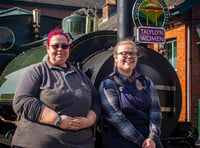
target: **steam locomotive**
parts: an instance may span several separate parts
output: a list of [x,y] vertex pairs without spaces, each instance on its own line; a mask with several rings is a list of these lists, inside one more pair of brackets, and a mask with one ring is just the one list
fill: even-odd
[[[178,122],[182,104],[182,95],[181,88],[178,77],[174,69],[171,65],[162,55],[155,51],[146,47],[146,45],[138,44],[138,51],[140,55],[136,69],[141,73],[146,75],[151,78],[155,85],[158,92],[161,104],[162,115],[163,117],[161,131],[162,131],[161,138],[163,144],[166,148],[171,147],[195,147],[195,141],[197,140],[198,136],[197,130],[188,122]],[[96,31],[84,34],[81,35],[72,41],[71,46],[71,50],[69,60],[76,66],[86,73],[97,89],[101,81],[105,76],[112,72],[113,62],[113,56],[112,58],[113,48],[118,40],[130,36],[128,34],[133,34],[133,30],[127,29],[125,28],[133,28],[125,25],[119,26],[118,24],[118,32],[108,30]],[[16,54],[12,60],[8,62],[1,72],[0,87],[0,134],[0,145],[9,145],[16,127],[16,122],[17,118],[12,109],[12,102],[14,91],[19,80],[26,68],[32,64],[43,60],[46,55],[46,51],[43,42],[46,41],[45,37],[36,42],[30,41],[32,42],[21,49],[20,54]],[[101,133],[97,129],[97,146],[98,144],[98,138]],[[73,21],[75,18],[71,16],[67,18]],[[81,15],[78,19],[85,21]],[[122,16],[124,20],[126,16]],[[125,29],[125,33],[121,31]],[[124,24],[121,21],[120,24]]]

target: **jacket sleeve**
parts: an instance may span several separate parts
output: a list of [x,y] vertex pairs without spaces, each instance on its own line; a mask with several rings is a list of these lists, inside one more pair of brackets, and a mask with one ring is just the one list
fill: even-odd
[[26,70],[23,76],[18,85],[14,96],[13,103],[13,109],[15,113],[19,116],[23,116],[28,119],[34,121],[39,121],[40,119],[41,114],[44,108],[44,104],[40,101],[39,96],[39,92],[41,80],[40,78],[41,74],[38,72],[32,67],[27,70]]
[[150,95],[152,102],[151,100],[150,115],[150,123],[149,127],[150,131],[149,136],[150,138],[157,142],[158,139],[161,133],[161,128],[160,130],[162,117],[160,103],[158,94],[152,81],[150,79],[150,83],[149,90]]
[[99,94],[97,90],[93,85],[91,82],[90,84],[92,92],[92,103],[91,110],[93,110],[96,114],[97,118],[96,120],[97,122],[100,118],[101,111],[100,102],[100,98]]

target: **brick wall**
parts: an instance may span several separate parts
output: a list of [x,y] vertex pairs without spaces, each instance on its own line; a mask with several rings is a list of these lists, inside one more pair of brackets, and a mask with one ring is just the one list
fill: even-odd
[[[186,70],[187,66],[186,61],[186,29],[185,25],[181,25],[181,26],[174,28],[173,28],[166,30],[165,37],[166,39],[175,38],[176,38],[177,42],[177,73],[180,83],[182,91],[182,104],[181,113],[179,119],[179,121],[185,121],[186,119],[186,113],[187,109],[186,100],[187,96],[186,95],[186,88],[187,90],[186,84],[187,80],[186,82],[187,75]],[[158,51],[158,45],[156,44],[154,44],[153,47],[149,46],[151,48],[157,51]]]
[[117,4],[116,6],[117,0],[106,0],[106,4],[103,6],[103,10],[101,11],[103,11],[102,16],[103,19],[108,17],[109,16],[114,12],[117,10]]
[[[166,39],[172,38],[176,38],[177,40],[177,74],[179,78],[182,90],[182,106],[181,113],[179,119],[179,121],[187,121],[187,113],[189,113],[187,110],[187,99],[187,95],[190,95],[191,101],[190,99],[190,104],[189,108],[191,112],[190,113],[190,121],[192,122],[193,126],[198,127],[200,123],[198,123],[200,110],[199,110],[200,92],[200,45],[197,44],[197,42],[200,42],[200,38],[197,33],[195,26],[196,22],[200,22],[200,13],[199,8],[200,10],[200,4],[193,6],[192,11],[188,11],[188,13],[182,14],[179,18],[179,20],[184,19],[186,24],[191,22],[192,26],[191,33],[191,37],[189,37],[191,40],[190,47],[191,45],[190,54],[190,60],[189,58],[190,63],[189,68],[190,66],[190,81],[189,79],[190,84],[187,84],[187,33],[187,29],[186,25],[180,25],[180,21],[177,26],[177,24],[172,24],[172,26],[166,30]],[[157,44],[153,44],[155,45],[148,46],[151,48],[157,51]],[[189,94],[187,94],[187,85],[190,85],[190,90]],[[200,131],[200,126],[199,129]]]
[[[195,44],[200,41],[200,39],[196,31],[195,24],[194,22],[192,28],[191,33],[191,48],[190,52],[191,56],[190,61],[190,72],[191,76],[190,80],[189,80],[191,84],[187,84],[187,43],[186,26],[184,25],[166,31],[166,39],[172,38],[176,38],[177,40],[177,74],[179,78],[181,86],[182,92],[182,107],[180,116],[179,121],[186,121],[187,119],[187,85],[191,85],[190,96],[191,94],[190,108],[191,112],[190,115],[193,126],[198,127],[198,111],[199,113],[198,107],[199,109],[198,103],[200,99],[200,63],[199,54],[200,45]],[[156,49],[155,45],[153,49]]]
[[106,4],[111,4],[116,5],[117,4],[117,0],[106,0]]
[[181,113],[179,119],[179,121],[185,121],[186,117],[186,108],[187,110],[186,101],[186,73],[186,65],[187,67],[186,60],[186,29],[185,25],[182,25],[182,26],[175,28],[166,31],[166,39],[172,38],[176,38],[177,40],[177,74],[181,85],[182,93],[182,106]]
[[194,6],[193,10],[193,14],[192,14],[194,19],[193,20],[192,24],[191,41],[192,42],[191,49],[191,69],[191,120],[194,126],[198,127],[198,124],[200,125],[200,123],[198,123],[198,113],[199,112],[198,108],[198,103],[200,100],[200,57],[199,59],[200,52],[199,54],[200,45],[197,44],[197,42],[200,42],[200,39],[198,35],[195,27],[195,23],[198,22],[199,22],[200,13],[199,11],[200,7],[200,3],[199,5]]

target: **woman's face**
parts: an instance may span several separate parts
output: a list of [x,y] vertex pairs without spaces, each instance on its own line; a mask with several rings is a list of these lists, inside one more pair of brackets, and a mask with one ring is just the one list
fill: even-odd
[[64,35],[56,35],[52,36],[49,42],[49,45],[47,45],[47,51],[49,55],[49,61],[54,65],[62,67],[66,67],[66,62],[69,56],[69,43],[67,39]]
[[124,45],[119,45],[117,51],[117,53],[114,57],[115,63],[117,67],[119,73],[121,73],[123,75],[128,77],[132,75],[132,73],[136,66],[138,58],[137,57],[137,49],[132,47],[132,45],[128,44],[122,44]]

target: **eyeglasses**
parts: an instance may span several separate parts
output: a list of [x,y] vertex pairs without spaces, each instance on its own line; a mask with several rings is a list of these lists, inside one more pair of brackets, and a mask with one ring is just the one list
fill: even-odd
[[65,44],[59,45],[60,44],[57,44],[53,45],[48,45],[50,46],[55,50],[59,49],[57,48],[62,48],[64,50],[68,49],[70,45],[69,44]]
[[125,59],[126,58],[129,56],[133,57],[131,58],[135,58],[139,55],[138,54],[137,52],[127,52],[123,51],[125,52],[120,52],[116,54],[122,55]]

